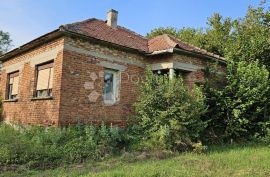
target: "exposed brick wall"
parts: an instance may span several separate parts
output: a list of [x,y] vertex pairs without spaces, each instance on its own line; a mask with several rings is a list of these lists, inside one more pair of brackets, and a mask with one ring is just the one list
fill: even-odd
[[35,66],[31,66],[29,58],[35,59],[35,56],[51,50],[64,44],[64,39],[58,39],[43,45],[39,47],[21,55],[15,57],[3,63],[2,82],[1,86],[2,94],[2,98],[6,99],[7,74],[6,70],[8,66],[20,63],[21,67],[20,68],[19,83],[18,102],[3,102],[3,111],[2,115],[5,122],[6,121],[23,124],[48,125],[53,125],[57,126],[59,123],[59,113],[61,81],[62,67],[63,51],[59,52],[54,60],[55,65],[54,76],[53,100],[32,100],[34,94],[35,80]]
[[[134,111],[133,106],[136,99],[136,83],[143,74],[144,69],[138,66],[117,61],[110,61],[105,58],[97,57],[82,53],[81,51],[69,51],[68,49],[64,49],[63,73],[62,82],[61,102],[60,113],[60,124],[64,126],[69,124],[80,123],[100,123],[103,121],[106,123],[116,124],[120,126],[125,126],[127,117],[132,116]],[[103,77],[104,67],[98,64],[102,62],[107,62],[113,64],[118,64],[127,68],[121,72],[120,99],[116,104],[110,105],[105,105],[102,97],[103,87]],[[126,51],[106,47],[76,39],[66,38],[65,45],[77,47],[90,51],[98,52],[107,56],[115,56],[119,58],[126,58],[131,61],[133,60],[142,61],[143,58],[139,55],[125,52]],[[89,99],[90,94],[94,92],[98,95],[97,101]],[[94,83],[94,87],[90,89],[85,88],[85,83]],[[97,76],[95,81],[91,76],[93,74]]]

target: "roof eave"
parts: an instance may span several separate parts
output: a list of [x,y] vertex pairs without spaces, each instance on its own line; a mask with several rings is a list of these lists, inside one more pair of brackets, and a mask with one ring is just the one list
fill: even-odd
[[2,62],[8,60],[8,59],[24,52],[26,52],[36,47],[45,42],[47,42],[57,38],[63,35],[63,33],[58,29],[56,29],[33,40],[25,44],[10,51],[0,56],[0,61]]
[[224,59],[220,57],[221,58],[214,57],[207,55],[202,54],[195,52],[193,52],[186,50],[178,48],[171,48],[167,49],[161,50],[151,52],[151,53],[146,54],[147,56],[151,56],[164,54],[179,53],[183,53],[189,55],[197,56],[209,59],[220,62],[221,63],[226,65],[227,63],[228,62]]
[[226,60],[221,58],[221,57],[219,58],[203,54],[197,52],[193,52],[178,48],[174,48],[173,51],[177,53],[184,53],[186,54],[200,57],[205,58],[219,62],[219,63],[224,64],[225,64],[226,66],[227,62]]
[[167,49],[154,51],[150,53],[145,54],[148,56],[152,56],[155,55],[164,54],[173,53],[174,49],[175,48],[171,48]]

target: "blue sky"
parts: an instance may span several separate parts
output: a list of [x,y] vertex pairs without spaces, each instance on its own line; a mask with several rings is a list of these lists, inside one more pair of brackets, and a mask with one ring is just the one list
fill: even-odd
[[119,24],[128,28],[140,34],[144,35],[152,29],[158,27],[172,26],[177,28],[186,27],[205,27],[206,25],[207,17],[210,17],[215,11],[221,14],[225,17],[230,17],[235,18],[244,16],[249,5],[256,6],[260,3],[260,0],[150,0],[66,0],[1,0],[0,7],[0,30],[10,32],[14,47],[17,47],[41,35],[51,31],[59,27],[60,25],[83,20],[94,17],[105,20],[107,11],[112,8],[119,11]]

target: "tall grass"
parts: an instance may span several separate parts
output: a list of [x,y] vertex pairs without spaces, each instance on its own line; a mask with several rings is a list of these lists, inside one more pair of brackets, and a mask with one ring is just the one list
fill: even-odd
[[13,126],[4,124],[0,124],[0,166],[15,165],[19,165],[23,164],[32,168],[43,168],[56,166],[61,164],[78,163],[88,160],[98,160],[118,152],[127,145],[128,141],[125,138],[125,130],[115,127],[109,127],[102,125],[99,127],[78,125],[73,127],[65,128],[55,128],[29,127],[29,128],[18,126]]
[[[89,162],[78,165],[71,165],[71,166],[42,171],[30,171],[32,170],[17,172],[7,172],[2,175],[9,176],[71,176],[92,177],[90,176],[99,177],[124,176],[131,177],[173,177],[177,176],[182,177],[229,177],[247,177],[251,176],[266,177],[270,176],[270,170],[269,166],[270,162],[270,145],[260,145],[252,144],[246,145],[232,145],[216,146],[208,148],[208,153],[204,154],[187,153],[175,154],[164,159],[163,158],[159,159],[154,151],[151,156],[143,153],[110,158],[99,162]],[[137,159],[136,162],[132,160]]]

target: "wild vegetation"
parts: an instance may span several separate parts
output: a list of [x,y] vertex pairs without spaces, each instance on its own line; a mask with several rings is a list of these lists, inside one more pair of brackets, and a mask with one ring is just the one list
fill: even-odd
[[187,28],[179,29],[171,27],[165,27],[154,29],[146,37],[152,37],[162,34],[167,33],[176,37],[184,41],[225,57],[227,61],[227,74],[224,76],[225,80],[220,81],[219,73],[212,68],[206,69],[206,74],[211,75],[204,86],[205,102],[207,109],[206,113],[203,117],[202,120],[207,122],[207,126],[200,139],[207,143],[216,143],[248,140],[258,136],[264,136],[269,128],[270,114],[270,92],[269,88],[270,84],[269,78],[270,64],[270,57],[269,53],[270,49],[270,30],[269,26],[270,22],[270,10],[265,6],[264,1],[258,8],[250,7],[245,17],[234,20],[230,18],[224,18],[219,14],[214,14],[207,22],[207,28],[203,29]]
[[[270,63],[270,10],[265,8],[263,4],[257,8],[250,7],[245,17],[241,19],[224,18],[219,14],[214,14],[208,21],[208,27],[204,29],[183,28],[179,30],[172,27],[155,29],[146,36],[151,37],[161,34],[168,33],[180,39],[225,57],[227,61],[227,72],[221,76],[214,68],[206,68],[204,72],[209,76],[204,85],[200,87],[195,86],[191,89],[186,88],[181,77],[170,79],[166,76],[155,75],[148,70],[146,74],[146,78],[139,86],[139,97],[135,105],[136,115],[125,129],[103,125],[95,127],[79,125],[67,128],[57,128],[25,127],[14,125],[0,125],[0,166],[2,171],[21,165],[28,169],[53,167],[90,161],[92,165],[97,165],[97,161],[110,159],[115,155],[119,155],[112,160],[114,164],[109,168],[101,162],[101,167],[92,171],[102,171],[93,175],[99,176],[123,176],[128,173],[132,176],[143,176],[149,172],[149,176],[174,176],[179,174],[185,176],[216,176],[221,174],[225,176],[270,176],[269,172],[270,114],[270,83],[269,79]],[[150,152],[164,152],[166,157],[178,154],[175,158],[159,161],[150,160],[127,165],[121,161],[121,157],[128,156],[129,162],[141,158],[146,159],[151,157]],[[4,52],[10,43],[9,34],[1,32],[0,36],[0,52]],[[262,146],[249,146],[231,145],[224,148],[223,144],[234,143],[248,144],[252,142],[264,145]],[[47,171],[45,175],[65,175],[65,169],[59,169],[55,171]],[[177,154],[184,151],[192,151],[197,153],[189,153]],[[212,144],[218,144],[217,148],[212,149]],[[90,176],[89,172],[82,172],[83,175]],[[73,171],[77,175],[81,172]]]
[[195,86],[191,91],[185,84],[181,77],[175,77],[171,80],[168,75],[163,76],[154,74],[149,68],[146,73],[146,80],[141,84],[140,84],[138,101],[135,103],[136,117],[135,127],[137,127],[138,135],[141,139],[141,144],[145,148],[156,149],[154,148],[163,149],[169,149],[175,151],[184,151],[192,149],[192,142],[197,142],[201,132],[203,131],[207,124],[201,120],[202,115],[205,113],[206,109],[204,102],[204,97],[201,89]]
[[29,127],[1,124],[0,127],[0,167],[2,168],[17,165],[24,165],[28,168],[49,168],[59,165],[83,162],[88,159],[96,160],[100,160],[106,157],[106,156],[119,153],[124,147],[128,147],[128,138],[126,135],[125,130],[115,127],[108,127],[102,124],[100,127],[79,125],[67,128],[55,128]]
[[22,168],[15,171],[5,171],[0,176],[17,176],[21,177],[28,176],[35,176],[39,177],[44,176],[76,176],[89,177],[87,176],[107,177],[111,176],[146,177],[160,176],[164,177],[187,176],[206,177],[204,176],[214,177],[218,176],[223,177],[229,176],[234,177],[245,177],[249,176],[258,177],[265,177],[270,176],[270,171],[269,167],[270,159],[270,148],[266,145],[257,145],[247,144],[245,145],[240,145],[210,146],[206,154],[185,153],[177,154],[170,154],[162,152],[140,153],[124,153],[123,155],[107,159],[97,162],[93,162],[89,161],[85,163],[66,166],[54,169],[40,170],[26,170]]

